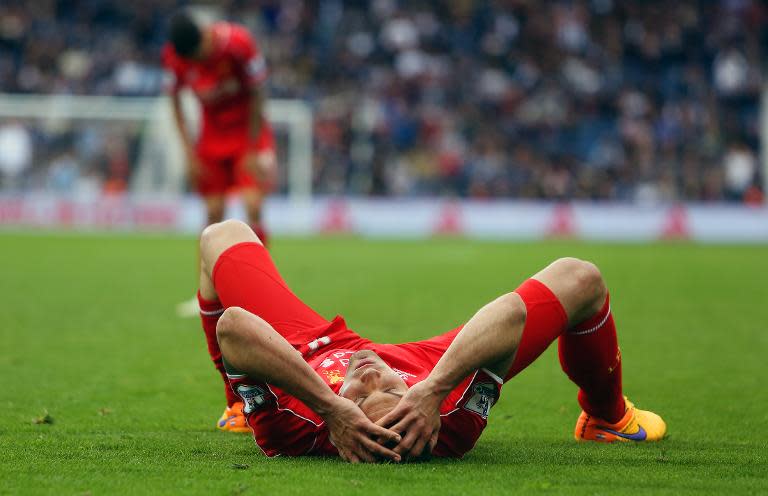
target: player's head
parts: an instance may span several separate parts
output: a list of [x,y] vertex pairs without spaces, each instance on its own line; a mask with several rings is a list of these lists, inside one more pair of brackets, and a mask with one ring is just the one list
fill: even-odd
[[182,10],[174,14],[170,20],[169,31],[169,39],[174,48],[176,54],[183,58],[187,58],[191,59],[200,57],[203,40],[203,33],[201,28],[192,16],[187,12]]
[[370,420],[375,422],[391,411],[409,388],[404,380],[385,363],[375,352],[368,350],[362,350],[351,355],[343,386],[340,391],[341,396],[351,400],[357,404]]

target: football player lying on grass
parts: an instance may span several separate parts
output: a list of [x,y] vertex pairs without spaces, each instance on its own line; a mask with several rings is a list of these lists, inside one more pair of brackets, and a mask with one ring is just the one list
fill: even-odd
[[562,369],[579,388],[578,401],[582,409],[573,434],[578,441],[655,441],[665,437],[666,425],[657,414],[638,409],[622,395],[621,360],[607,289],[598,269],[593,264],[572,258],[559,259],[521,284],[515,291],[502,295],[482,308],[464,325],[428,340],[402,344],[376,344],[350,330],[340,316],[328,322],[291,292],[253,231],[244,222],[228,221],[207,227],[201,238],[201,274],[199,296],[202,319],[212,357],[229,382],[228,403],[233,420],[240,411],[265,455],[338,455],[351,462],[386,460],[400,461],[426,454],[444,457],[459,457],[472,449],[487,423],[490,408],[498,401],[503,384],[533,362],[557,338]]

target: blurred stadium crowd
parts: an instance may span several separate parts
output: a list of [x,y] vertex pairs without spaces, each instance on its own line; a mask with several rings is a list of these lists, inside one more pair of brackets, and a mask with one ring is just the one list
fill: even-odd
[[[217,3],[224,17],[249,26],[266,54],[270,69],[269,96],[305,99],[315,111],[315,190],[319,193],[399,196],[444,195],[479,198],[609,199],[651,203],[683,200],[761,203],[763,199],[759,161],[759,111],[768,43],[768,7],[758,0],[685,0],[670,2],[652,0],[474,1],[233,0]],[[182,2],[164,0],[116,2],[93,0],[3,0],[0,4],[0,91],[14,93],[56,93],[126,95],[162,94],[163,77],[159,59],[167,18]],[[80,187],[121,191],[127,187],[137,147],[130,133],[95,128],[83,133],[30,131],[21,121],[6,121],[0,127],[0,150],[14,143],[15,154],[0,157],[6,187],[70,189]],[[31,158],[38,149],[50,150],[44,158]]]

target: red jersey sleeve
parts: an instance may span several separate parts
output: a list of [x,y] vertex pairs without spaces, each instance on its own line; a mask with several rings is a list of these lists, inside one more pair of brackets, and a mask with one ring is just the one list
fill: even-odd
[[310,454],[324,454],[329,451],[327,428],[322,420],[299,400],[264,382],[254,381],[243,375],[228,374],[231,388],[243,400],[246,419],[253,432],[255,442],[267,456],[298,456]]
[[175,93],[181,90],[185,83],[184,78],[182,63],[178,56],[177,56],[173,47],[170,43],[166,43],[162,50],[162,64],[166,71],[167,81],[165,85],[167,93]]
[[261,85],[267,78],[267,70],[266,61],[262,53],[254,39],[248,31],[240,25],[229,24],[230,31],[226,50],[242,69],[242,76],[245,82],[250,85]]
[[473,448],[486,426],[490,410],[497,402],[500,396],[503,380],[485,368],[476,372],[451,392],[441,406],[441,426],[437,443],[432,455],[439,457],[461,457]]

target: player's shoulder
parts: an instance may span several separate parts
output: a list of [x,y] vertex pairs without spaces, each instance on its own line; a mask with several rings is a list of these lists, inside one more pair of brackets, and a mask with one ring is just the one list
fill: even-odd
[[244,26],[234,23],[222,21],[211,24],[211,28],[215,42],[220,53],[233,55],[237,57],[247,57],[257,50],[256,43],[249,31]]

